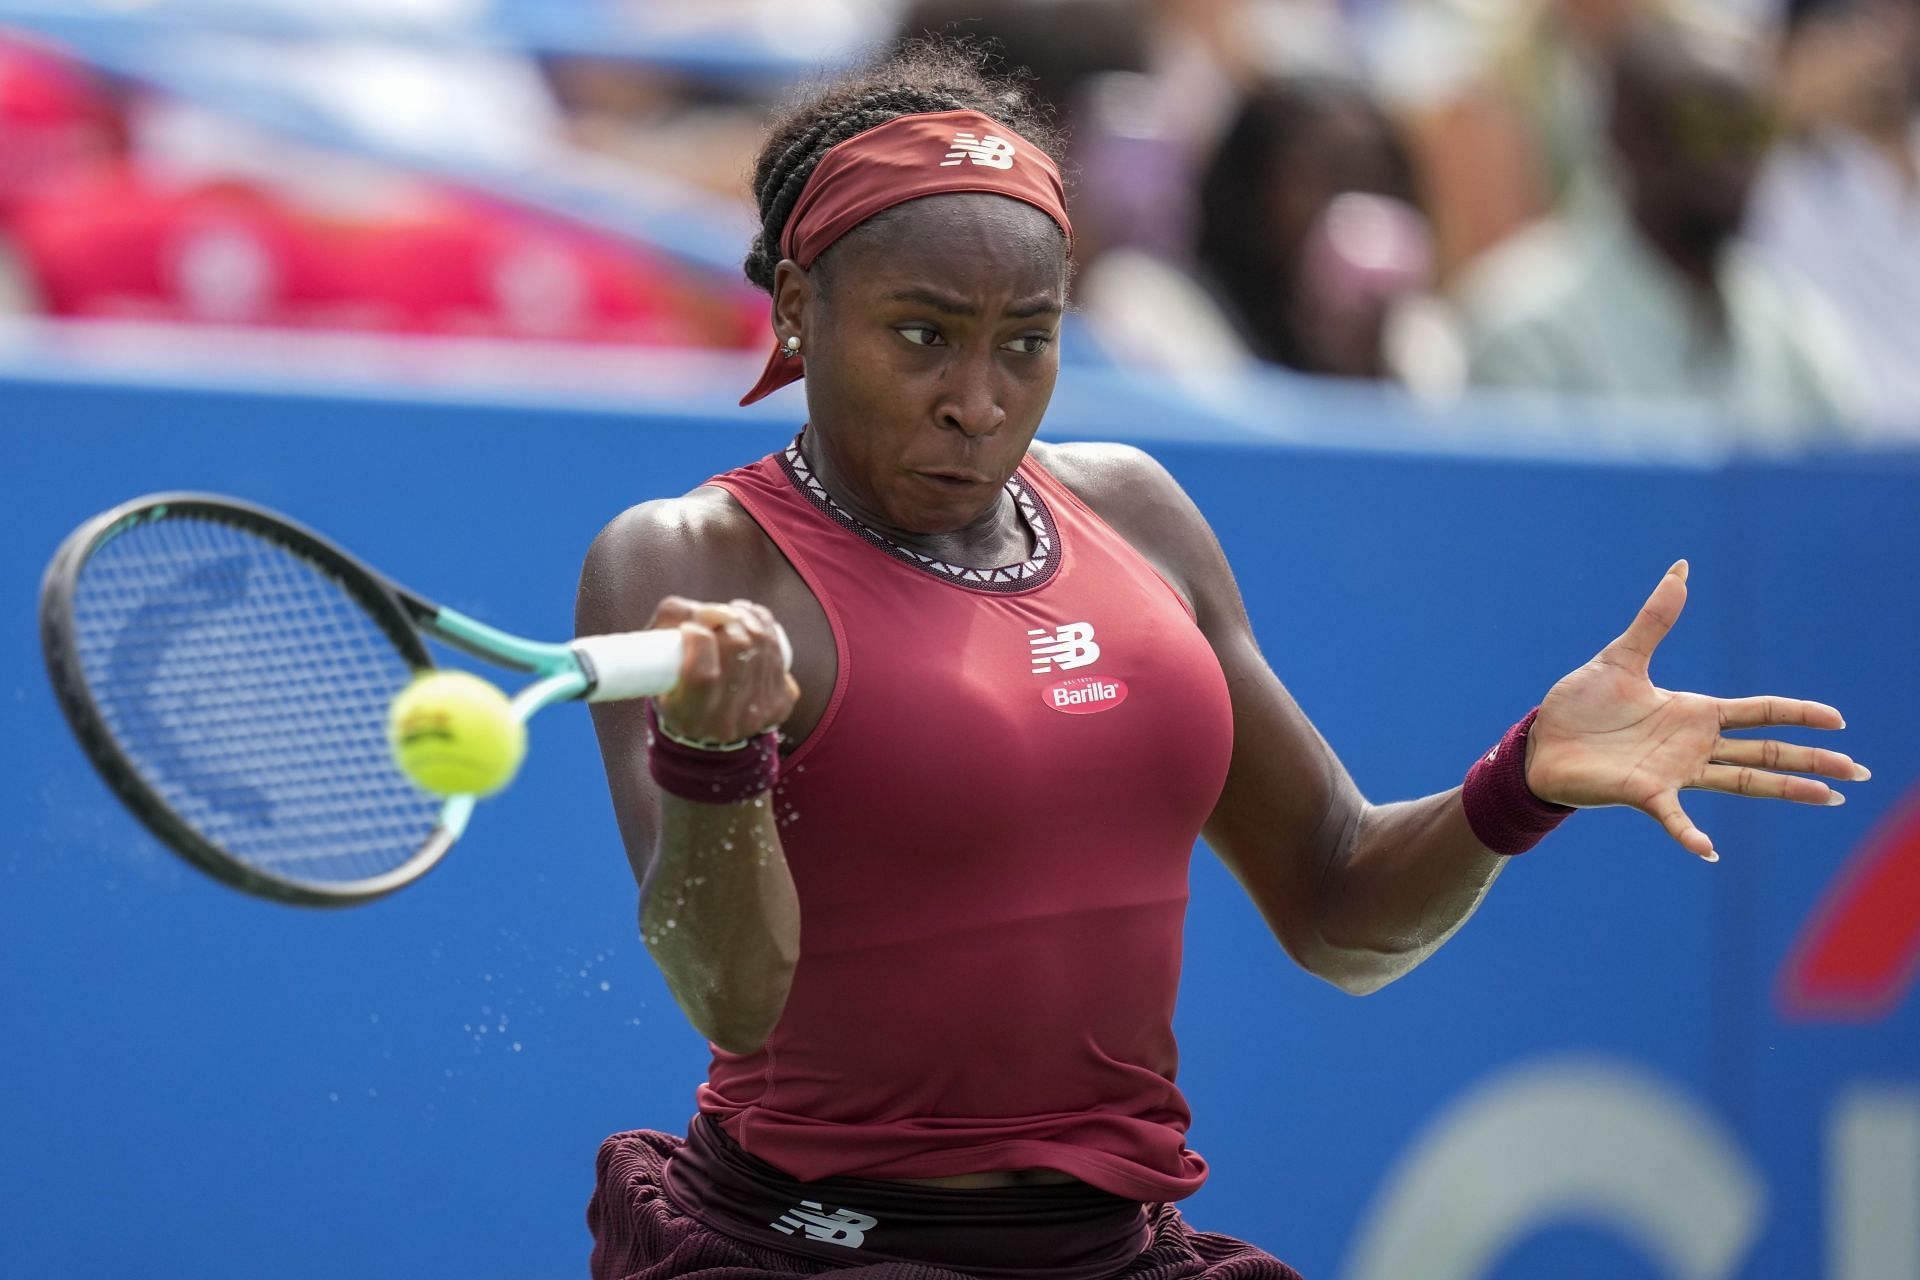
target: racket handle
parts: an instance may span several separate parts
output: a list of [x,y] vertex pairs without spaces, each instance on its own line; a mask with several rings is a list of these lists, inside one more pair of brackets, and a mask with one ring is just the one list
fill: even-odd
[[[683,641],[678,629],[662,629],[601,635],[576,639],[569,646],[595,683],[585,699],[590,702],[625,700],[668,692],[677,684],[683,659]],[[791,669],[792,651],[786,632],[775,624],[785,669]]]

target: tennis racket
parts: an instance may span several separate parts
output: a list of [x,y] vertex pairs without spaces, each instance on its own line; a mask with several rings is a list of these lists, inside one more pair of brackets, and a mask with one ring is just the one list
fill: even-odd
[[40,599],[41,642],[57,699],[85,753],[121,801],[167,846],[228,885],[270,899],[308,906],[366,902],[409,884],[437,864],[469,825],[474,796],[438,797],[420,790],[393,762],[385,736],[389,703],[418,673],[436,665],[423,638],[429,636],[479,659],[536,677],[510,700],[521,721],[557,701],[614,700],[666,692],[679,677],[682,641],[677,630],[644,631],[547,643],[512,636],[420,596],[393,582],[312,531],[263,508],[211,494],[163,493],[140,498],[93,517],[68,536],[47,568]]

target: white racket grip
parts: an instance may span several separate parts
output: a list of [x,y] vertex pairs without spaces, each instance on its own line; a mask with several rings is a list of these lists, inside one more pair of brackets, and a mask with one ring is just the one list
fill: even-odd
[[[596,681],[586,700],[590,702],[617,701],[665,693],[677,685],[683,659],[683,639],[678,629],[659,629],[581,637],[571,642],[570,648],[587,667]],[[786,632],[775,624],[785,669],[791,670],[792,650]]]

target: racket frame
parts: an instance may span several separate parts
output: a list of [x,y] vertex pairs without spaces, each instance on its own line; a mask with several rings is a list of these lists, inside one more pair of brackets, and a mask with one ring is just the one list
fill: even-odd
[[152,494],[123,503],[84,522],[64,540],[46,569],[40,594],[39,625],[43,652],[56,699],[84,754],[123,805],[158,838],[198,868],[242,892],[300,906],[340,906],[372,901],[416,880],[439,862],[468,826],[476,796],[447,796],[432,831],[409,858],[383,873],[353,881],[330,882],[269,875],[211,843],[155,794],[108,728],[91,691],[71,631],[74,598],[81,571],[92,555],[119,534],[140,524],[182,516],[226,525],[278,544],[313,564],[359,605],[416,673],[436,669],[423,632],[469,655],[541,677],[511,698],[512,710],[523,722],[544,705],[588,695],[594,681],[567,645],[531,641],[502,632],[401,587],[317,533],[266,508],[218,495],[184,491]]

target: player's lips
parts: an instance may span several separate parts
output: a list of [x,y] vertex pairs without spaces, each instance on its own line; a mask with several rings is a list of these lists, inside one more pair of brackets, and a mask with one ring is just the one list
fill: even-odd
[[977,485],[988,485],[993,483],[991,478],[978,473],[957,469],[923,469],[912,472],[916,476],[943,486],[956,488]]

